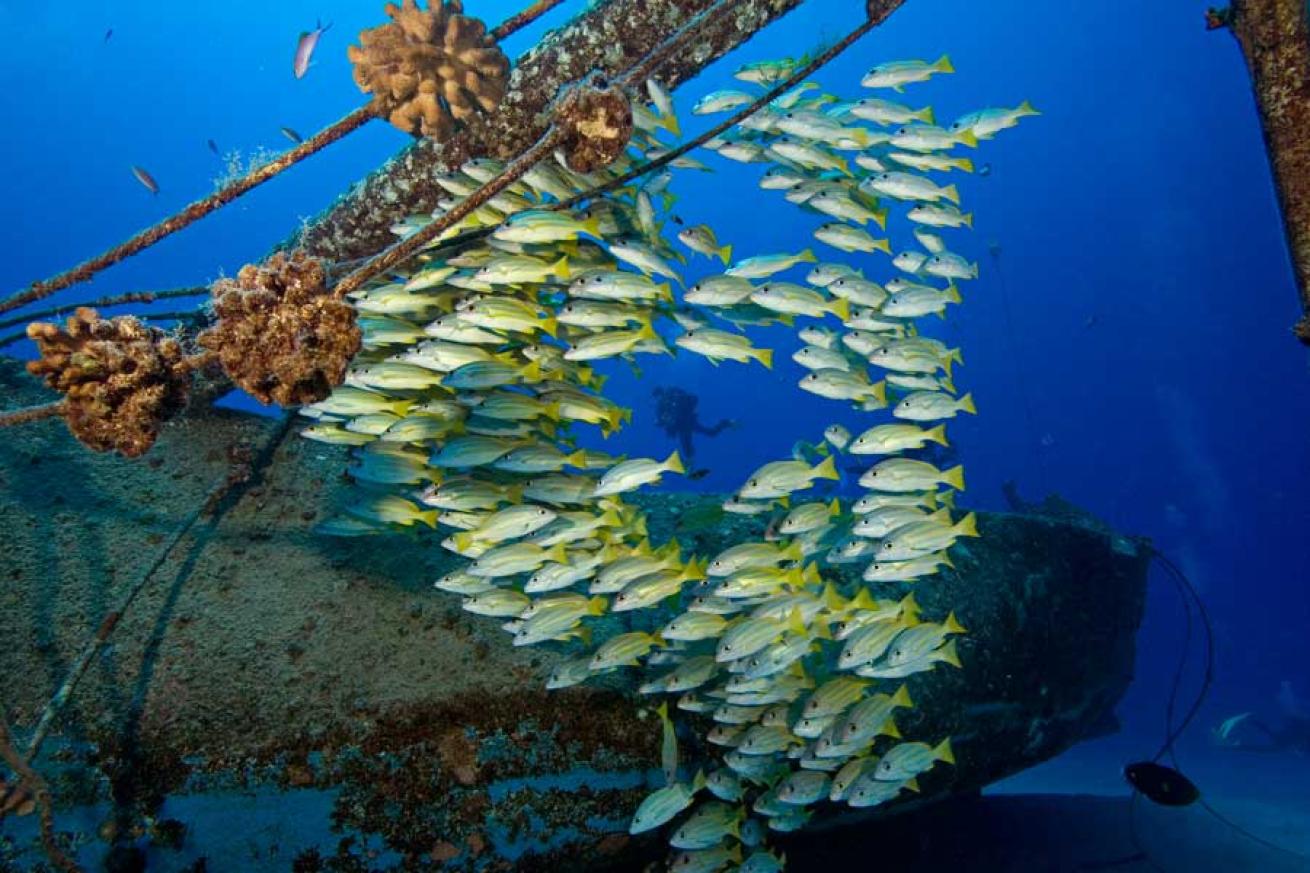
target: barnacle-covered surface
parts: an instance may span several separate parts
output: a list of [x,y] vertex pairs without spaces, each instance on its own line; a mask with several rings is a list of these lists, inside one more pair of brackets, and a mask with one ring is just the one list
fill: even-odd
[[357,86],[372,96],[377,113],[404,132],[444,140],[450,137],[458,125],[480,112],[493,111],[505,93],[509,61],[487,33],[483,21],[463,14],[461,2],[435,0],[424,10],[413,0],[403,0],[402,5],[387,4],[385,12],[393,21],[359,34],[361,45],[347,48]]
[[180,342],[128,315],[102,319],[94,309],[81,307],[61,326],[48,323],[33,323],[27,333],[37,343],[41,358],[27,365],[31,374],[44,377],[48,386],[66,396],[64,416],[69,428],[84,445],[97,451],[115,451],[127,457],[138,457],[152,446],[162,423],[185,404],[191,370]]
[[[562,85],[581,79],[595,68],[612,76],[634,64],[683,25],[715,4],[710,0],[611,0],[595,5],[562,28],[546,36],[535,47],[517,59],[511,72],[508,91],[494,114],[472,118],[467,127],[444,144],[423,140],[408,147],[376,172],[360,182],[286,244],[302,246],[315,255],[340,261],[370,255],[391,243],[390,226],[409,215],[431,211],[446,194],[434,180],[433,167],[455,168],[471,157],[511,158],[538,140],[551,121],[548,109]],[[658,68],[658,80],[671,89],[694,76],[701,68],[748,39],[754,32],[798,5],[799,0],[738,0],[730,12],[704,24],[684,48],[674,53]],[[879,21],[897,8],[904,0],[871,0],[867,3],[849,3],[852,28],[866,12]]]
[[[212,531],[199,526],[164,566],[73,699],[58,742],[41,761],[74,763],[52,785],[62,804],[88,803],[112,790],[136,813],[152,812],[166,795],[207,796],[235,787],[289,790],[285,806],[329,790],[332,823],[342,837],[372,835],[395,854],[394,864],[442,857],[455,868],[528,869],[567,857],[580,864],[606,859],[617,870],[664,853],[662,839],[627,837],[627,816],[649,789],[644,778],[659,758],[659,721],[619,683],[548,693],[541,688],[558,654],[506,646],[494,624],[459,611],[457,598],[430,590],[431,581],[455,565],[442,551],[401,535],[332,541],[310,531],[345,496],[340,477],[346,454],[338,448],[290,439],[280,449],[262,484],[245,495]],[[969,791],[1044,759],[1113,725],[1112,709],[1131,677],[1135,631],[1141,617],[1147,557],[1137,544],[1067,510],[1059,516],[983,514],[981,538],[959,548],[949,604],[924,597],[925,610],[958,609],[973,622],[960,644],[963,666],[910,686],[916,705],[905,731],[954,736],[958,766],[932,774],[925,797]],[[265,419],[213,411],[168,426],[147,464],[129,466],[83,452],[57,421],[31,425],[28,439],[0,447],[0,523],[8,536],[0,578],[51,580],[42,585],[6,585],[0,593],[0,691],[13,725],[30,726],[85,639],[159,545],[227,472],[227,447],[257,441],[273,427]],[[673,494],[630,498],[648,514],[653,539],[678,534],[700,554],[759,534],[760,521],[732,516],[719,525],[683,534],[680,520],[707,498]],[[0,372],[6,405],[30,403],[41,391],[11,363]],[[307,847],[283,845],[284,860]]]
[[325,270],[319,261],[300,252],[288,254],[277,252],[263,265],[246,265],[234,280],[218,280],[212,290],[216,324],[199,336],[200,345],[216,354],[227,376],[261,402],[287,406],[314,402],[326,396],[341,381],[348,363],[360,347],[361,336],[352,307],[327,292]]
[[1238,0],[1231,5],[1230,24],[1248,63],[1284,221],[1284,226],[1305,315],[1295,328],[1298,339],[1310,346],[1310,139],[1305,132],[1310,129],[1310,13],[1304,0]]

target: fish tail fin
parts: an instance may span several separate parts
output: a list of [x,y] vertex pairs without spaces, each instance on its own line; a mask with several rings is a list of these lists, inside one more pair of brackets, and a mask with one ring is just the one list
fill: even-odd
[[873,398],[877,401],[881,408],[887,406],[886,385],[885,379],[871,385],[871,391]]
[[958,304],[963,302],[956,285],[952,284],[947,287],[945,293],[946,299],[951,302]]
[[551,272],[559,279],[564,282],[571,276],[569,266],[568,255],[564,254],[552,266]]
[[702,790],[706,785],[706,778],[703,770],[698,770],[693,779],[692,786],[691,786],[693,795]]
[[456,551],[462,553],[472,544],[473,538],[471,533],[466,531],[457,533],[452,536],[451,541],[454,546]]
[[822,478],[836,480],[840,479],[840,475],[836,468],[834,457],[830,455],[812,469],[811,474],[813,478]]
[[834,497],[828,505],[828,511],[830,515],[834,517],[840,514],[841,510],[840,506],[840,502],[838,498]]
[[813,248],[805,248],[796,258],[797,262],[817,262],[817,259],[812,249]]
[[604,614],[608,605],[608,600],[604,596],[598,595],[589,599],[588,604],[588,614],[595,616],[599,616]]
[[943,54],[933,65],[933,69],[938,72],[945,73],[954,73],[955,71],[948,54]]
[[927,124],[934,124],[935,122],[933,109],[931,106],[927,106],[912,115],[913,118]]
[[844,298],[839,298],[833,302],[830,311],[840,320],[844,322],[850,319],[850,305],[848,300]]
[[660,118],[658,125],[676,137],[681,135],[679,122],[676,113],[671,113]]
[[423,511],[416,513],[417,519],[434,530],[437,526],[439,512],[436,508],[431,510]]
[[977,537],[980,535],[977,528],[977,521],[975,512],[969,512],[956,526],[957,531],[963,536]]
[[568,555],[564,543],[558,543],[545,552],[545,557],[556,563],[563,564],[568,564]]
[[945,424],[939,424],[926,432],[925,437],[926,439],[944,446],[949,445],[945,432]]
[[685,474],[686,470],[678,452],[675,450],[665,460],[662,465],[665,470],[681,474]]
[[558,331],[558,322],[556,318],[552,316],[547,316],[541,320],[541,327],[543,331],[553,338],[557,337]]
[[667,699],[658,706],[656,711],[662,723],[667,723],[669,719]]
[[565,457],[565,464],[578,468],[584,468],[586,463],[586,453],[585,449],[580,449]]
[[725,265],[730,264],[733,247],[731,244],[727,244],[717,249],[717,253]]
[[533,361],[528,364],[519,370],[519,374],[524,381],[529,382],[536,382],[541,380],[542,374],[540,365],[538,361]]
[[602,239],[600,220],[600,216],[593,216],[584,220],[581,225],[585,232],[598,239]]
[[950,743],[949,737],[941,742],[938,746],[933,749],[933,753],[934,759],[940,761],[954,765],[956,763]]
[[659,293],[659,298],[669,303],[673,303],[673,295],[670,282],[665,282],[658,285]]
[[960,202],[958,190],[954,183],[943,188],[941,194],[948,200],[958,206]]
[[978,136],[971,130],[965,130],[956,137],[957,141],[971,148],[976,148],[978,144]]
[[1016,116],[1032,116],[1041,115],[1042,113],[1034,108],[1029,101],[1025,99],[1015,111]]
[[873,250],[881,251],[889,255],[891,254],[890,241],[889,239],[883,239],[879,240],[875,240]]
[[957,491],[961,491],[965,489],[963,471],[963,465],[957,465],[944,473],[943,480],[949,485]]
[[847,161],[843,158],[839,158],[836,162],[838,169],[845,175],[854,178],[855,174],[851,170]]
[[962,634],[967,633],[967,629],[959,623],[954,614],[954,612],[950,612],[943,623],[943,627],[946,632],[956,634]]
[[804,553],[802,547],[799,541],[794,541],[782,550],[780,554],[785,560],[800,561],[804,559]]
[[654,329],[651,319],[647,318],[642,323],[637,332],[637,336],[643,340],[650,340],[659,338],[657,333]]
[[958,364],[963,365],[962,353],[961,349],[957,347],[957,348],[949,350],[946,357],[947,361],[953,361]]
[[881,208],[872,211],[874,221],[878,224],[879,228],[885,230],[886,226],[886,222],[890,211],[888,208]]
[[903,738],[901,733],[895,723],[893,719],[889,717],[884,725],[879,729],[879,734],[895,739],[899,739]]
[[965,394],[963,398],[959,401],[959,408],[963,411],[972,414],[977,414],[977,411],[971,392]]
[[971,274],[973,278],[977,278],[979,274],[979,265],[977,262],[973,262],[970,267]]
[[801,573],[801,579],[803,583],[810,585],[819,585],[822,581],[817,564],[813,562],[805,566]]
[[752,350],[752,356],[768,369],[772,369],[773,353],[772,349],[763,349],[758,349]]
[[893,695],[890,702],[893,706],[900,707],[913,707],[913,702],[908,691],[908,687],[903,684]]
[[962,667],[958,654],[958,649],[955,639],[952,639],[936,651],[936,659],[942,662],[958,668]]
[[961,158],[956,161],[956,166],[964,172],[974,172],[974,165],[972,160],[967,158]]

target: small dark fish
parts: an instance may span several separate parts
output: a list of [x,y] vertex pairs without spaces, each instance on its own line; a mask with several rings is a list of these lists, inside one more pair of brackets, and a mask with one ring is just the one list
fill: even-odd
[[711,471],[707,468],[699,468],[688,473],[686,477],[691,480],[699,480],[705,478]]
[[131,171],[139,182],[153,194],[157,195],[160,189],[158,184],[148,171],[139,166],[133,165]]
[[1199,789],[1185,776],[1172,768],[1152,762],[1137,762],[1124,767],[1124,775],[1130,785],[1154,803],[1167,806],[1188,806],[1200,798]]
[[216,155],[220,154],[218,147],[213,139],[207,139],[207,145],[210,151]]
[[676,215],[672,215],[671,218],[677,225],[682,226],[684,225],[684,221],[680,217]]
[[113,29],[109,28],[105,33],[103,40],[106,44],[111,38],[113,34]]
[[992,165],[989,163],[985,163],[976,169],[979,176],[989,176],[992,171]]
[[313,53],[322,34],[331,28],[331,23],[325,27],[319,21],[316,28],[309,32],[303,32],[299,35],[293,62],[293,71],[295,78],[300,79],[305,75],[311,63]]
[[294,143],[299,144],[303,142],[301,135],[291,128],[284,126],[280,128],[282,134]]

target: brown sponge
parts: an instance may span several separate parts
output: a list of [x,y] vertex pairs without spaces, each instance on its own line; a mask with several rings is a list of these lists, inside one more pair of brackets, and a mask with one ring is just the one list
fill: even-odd
[[462,14],[461,2],[433,2],[427,10],[420,9],[415,0],[403,0],[401,7],[388,3],[384,10],[392,22],[360,33],[360,46],[349,46],[348,53],[358,87],[372,94],[376,111],[399,129],[443,141],[453,133],[457,123],[478,111],[494,110],[505,93],[510,62],[488,34],[482,21]]
[[51,323],[30,323],[26,332],[37,344],[42,358],[26,365],[31,374],[44,377],[47,385],[65,395],[64,417],[71,432],[84,444],[97,451],[117,451],[127,457],[138,457],[153,445],[161,423],[185,405],[193,364],[178,341],[128,315],[102,320],[94,309],[81,307],[67,320],[65,329]]
[[218,280],[212,290],[216,323],[197,338],[202,347],[216,354],[225,372],[239,386],[262,402],[290,406],[322,401],[342,381],[349,362],[360,346],[361,335],[352,306],[334,297],[326,288],[326,272],[320,262],[299,251],[289,256],[279,251],[262,266],[245,265],[234,280]]
[[562,129],[565,138],[562,147],[568,168],[580,173],[588,173],[610,164],[623,153],[633,133],[633,117],[630,102],[622,88],[611,84],[599,73],[592,74],[563,92],[557,103],[554,122]]

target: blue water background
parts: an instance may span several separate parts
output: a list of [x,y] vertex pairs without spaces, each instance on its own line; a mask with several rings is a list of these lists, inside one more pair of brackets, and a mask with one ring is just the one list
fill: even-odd
[[[975,394],[980,414],[949,427],[970,481],[963,503],[980,508],[1003,508],[1001,483],[1013,479],[1031,499],[1054,490],[1126,532],[1148,536],[1184,566],[1212,609],[1221,646],[1218,686],[1201,724],[1246,708],[1277,717],[1274,696],[1283,679],[1310,696],[1308,532],[1310,528],[1310,359],[1287,331],[1297,316],[1295,291],[1252,97],[1238,48],[1229,35],[1204,31],[1200,5],[1190,0],[1155,0],[1122,15],[1100,3],[913,0],[817,78],[827,88],[856,96],[859,76],[877,60],[950,54],[959,73],[912,89],[905,100],[933,104],[942,120],[979,107],[1030,101],[1043,112],[971,155],[993,167],[989,177],[956,177],[978,230],[949,236],[952,247],[981,262],[982,275],[935,333],[965,350],[957,383]],[[309,134],[360,104],[343,50],[353,33],[378,21],[377,4],[337,2],[273,4],[237,0],[223,4],[0,4],[0,29],[6,36],[1,224],[6,242],[0,288],[11,289],[70,266],[211,190],[223,164],[205,145],[212,137],[221,151],[286,148],[281,125]],[[652,424],[651,387],[673,383],[698,393],[706,421],[731,416],[742,426],[700,443],[697,461],[712,472],[691,488],[731,490],[758,464],[785,455],[797,438],[817,440],[825,423],[860,419],[798,391],[786,333],[770,330],[758,339],[779,346],[776,369],[707,363],[690,355],[644,363],[641,380],[616,367],[614,395],[637,410],[632,428],[611,442],[627,453],[664,456],[672,441]],[[377,122],[206,220],[57,300],[204,283],[256,259],[407,139]],[[679,174],[677,214],[689,223],[709,222],[742,256],[818,245],[808,235],[818,221],[754,186],[761,169],[709,157],[715,175]],[[707,125],[687,112],[699,94],[734,84],[730,72],[743,62],[803,52],[841,35],[861,14],[863,3],[811,0],[676,94],[686,131]],[[1130,735],[1151,752],[1181,634],[1174,594],[1153,586],[1136,684],[1121,709]],[[332,22],[306,79],[290,75],[295,36],[319,19]],[[508,43],[511,57],[582,6],[570,2]],[[519,5],[498,0],[468,7],[495,23]],[[163,189],[152,197],[130,175],[132,163],[148,168]],[[891,275],[881,255],[866,260],[872,277]],[[689,279],[712,268],[694,255]],[[987,252],[992,240],[1001,247],[999,270]],[[911,244],[901,221],[893,248]]]

